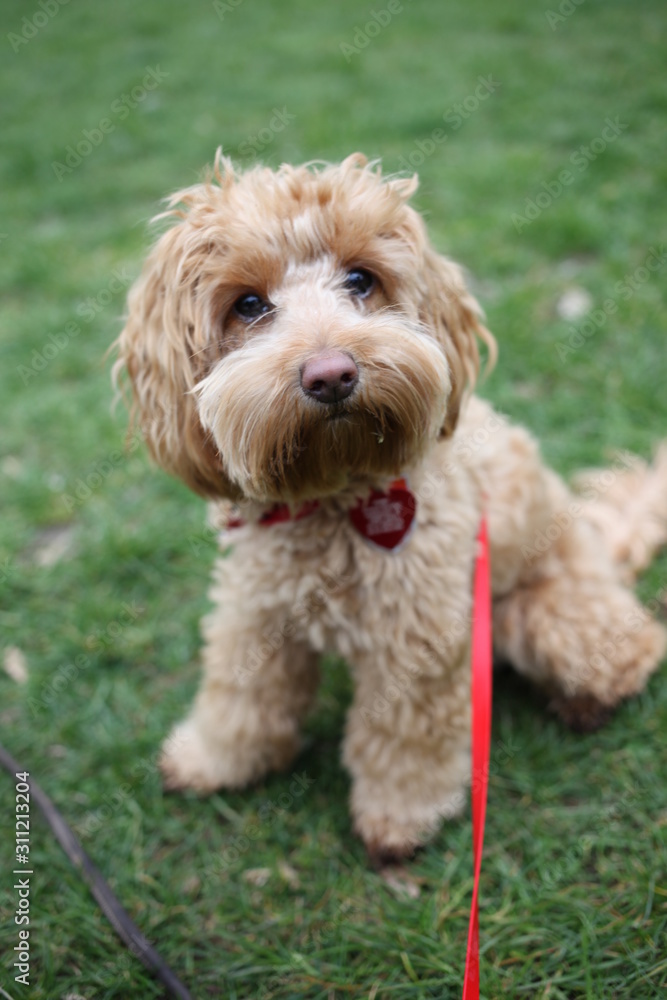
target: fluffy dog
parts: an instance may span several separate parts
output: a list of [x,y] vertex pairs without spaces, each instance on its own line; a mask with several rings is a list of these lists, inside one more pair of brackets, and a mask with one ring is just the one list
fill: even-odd
[[129,297],[129,318],[119,339],[116,375],[126,368],[132,388],[134,414],[156,461],[212,502],[224,552],[217,562],[211,594],[215,607],[204,621],[203,681],[193,707],[164,745],[161,764],[166,788],[207,791],[245,786],[290,763],[299,749],[299,725],[317,690],[319,653],[334,649],[348,661],[356,687],[344,736],[343,759],[352,779],[351,804],[354,826],[374,860],[407,856],[448,817],[460,812],[469,775],[471,571],[480,516],[487,511],[491,549],[495,653],[543,688],[566,723],[593,729],[620,701],[640,690],[666,650],[666,632],[638,603],[628,586],[667,537],[667,450],[662,448],[653,467],[629,458],[574,493],[542,462],[535,441],[471,393],[480,364],[478,343],[483,341],[492,360],[496,347],[457,265],[433,251],[420,216],[407,204],[418,179],[388,178],[358,153],[335,165],[251,169],[239,175],[219,151],[212,176],[172,197],[165,216],[176,222],[159,239]]

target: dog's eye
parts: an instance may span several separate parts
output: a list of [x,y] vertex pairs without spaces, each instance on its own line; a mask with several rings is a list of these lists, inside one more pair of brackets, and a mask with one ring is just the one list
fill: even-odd
[[364,269],[358,268],[354,268],[348,272],[344,287],[354,295],[362,299],[368,297],[373,290],[376,284],[376,280],[370,272]]
[[256,293],[252,292],[241,295],[234,304],[233,308],[237,315],[246,320],[253,320],[271,311],[272,305]]

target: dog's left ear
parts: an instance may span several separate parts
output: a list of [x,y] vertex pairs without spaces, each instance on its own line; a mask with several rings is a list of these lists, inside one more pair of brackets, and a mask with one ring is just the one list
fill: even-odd
[[441,344],[450,365],[452,388],[445,421],[441,431],[441,437],[449,437],[454,431],[466,392],[474,387],[480,368],[479,340],[486,345],[488,353],[487,370],[493,366],[497,352],[495,338],[483,324],[481,307],[467,288],[462,270],[456,263],[437,253],[428,245],[424,251],[423,274],[424,283],[420,311],[420,319]]
[[405,206],[395,235],[409,248],[415,263],[414,283],[410,282],[408,294],[417,307],[419,320],[440,344],[449,362],[452,387],[445,419],[440,436],[449,438],[455,429],[466,392],[474,387],[480,368],[479,342],[485,343],[487,350],[487,372],[493,367],[497,354],[496,340],[484,324],[482,309],[467,287],[461,267],[449,259],[437,253],[432,246],[422,216],[407,203],[419,186],[417,174],[410,177],[390,178],[387,183],[393,194],[398,196]]

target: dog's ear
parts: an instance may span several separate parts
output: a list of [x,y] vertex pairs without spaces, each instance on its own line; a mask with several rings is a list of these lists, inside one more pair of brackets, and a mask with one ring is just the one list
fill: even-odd
[[[449,437],[455,429],[466,391],[474,387],[480,369],[479,340],[487,346],[487,370],[492,369],[497,353],[495,338],[483,324],[483,316],[481,308],[466,286],[462,269],[454,262],[436,252],[431,245],[423,218],[415,209],[406,204],[393,234],[408,248],[416,266],[414,281],[410,282],[408,293],[417,306],[420,321],[439,342],[449,362],[452,385],[445,421],[441,431],[441,437]],[[418,188],[419,180],[416,174],[409,177],[395,177],[387,180],[387,187],[405,204]]]
[[462,270],[456,263],[436,253],[430,245],[424,249],[423,276],[424,281],[420,311],[420,319],[439,341],[448,359],[451,373],[452,389],[441,437],[448,437],[454,432],[466,391],[474,387],[480,369],[479,340],[486,345],[488,353],[487,368],[492,368],[497,352],[495,338],[483,324],[481,308],[466,286]]
[[[138,425],[153,457],[164,469],[180,478],[198,494],[238,499],[239,490],[227,477],[212,439],[201,426],[192,389],[205,376],[216,359],[215,333],[210,330],[210,302],[201,301],[206,297],[200,283],[211,250],[199,228],[190,216],[205,211],[211,197],[211,185],[201,184],[179,193],[171,199],[172,210],[164,214],[180,217],[181,221],[161,236],[148,257],[141,275],[129,293],[127,322],[115,345],[118,355],[113,372],[114,381],[122,395],[126,376],[130,381],[132,426]],[[172,209],[178,203],[185,205],[185,209]]]

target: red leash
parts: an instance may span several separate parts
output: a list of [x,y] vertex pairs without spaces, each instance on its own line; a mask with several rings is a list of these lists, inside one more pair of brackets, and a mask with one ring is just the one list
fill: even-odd
[[478,894],[482,857],[487,798],[490,750],[492,690],[491,598],[490,589],[490,569],[488,537],[486,520],[484,516],[478,533],[473,592],[473,616],[471,662],[472,708],[472,804],[474,877],[463,992],[463,1000],[479,1000],[479,941]]

